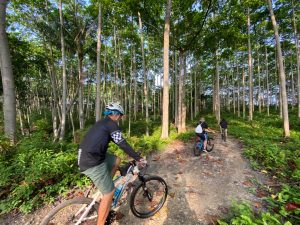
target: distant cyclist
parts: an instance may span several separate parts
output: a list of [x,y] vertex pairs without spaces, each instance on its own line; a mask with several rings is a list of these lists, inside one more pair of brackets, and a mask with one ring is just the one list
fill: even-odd
[[207,141],[208,138],[207,131],[209,132],[213,132],[214,133],[213,131],[208,128],[208,124],[206,122],[204,117],[201,117],[199,122],[195,130],[197,136],[200,137],[203,142],[203,147],[204,151],[206,151]]
[[223,117],[220,123],[219,122],[221,132],[224,136],[224,140],[225,142],[227,137],[227,133],[228,123],[227,122]]
[[116,103],[111,103],[106,106],[106,111],[104,112],[105,118],[99,121],[93,126],[90,129],[79,146],[78,155],[78,164],[81,172],[89,177],[94,183],[96,187],[100,190],[103,195],[99,208],[97,225],[104,225],[107,217],[109,213],[115,189],[114,184],[112,179],[120,163],[120,158],[107,153],[108,145],[111,141],[115,143],[131,157],[135,159],[141,167],[145,166],[146,162],[141,156],[134,151],[124,138],[119,127],[117,122],[123,117],[124,111],[120,104]]

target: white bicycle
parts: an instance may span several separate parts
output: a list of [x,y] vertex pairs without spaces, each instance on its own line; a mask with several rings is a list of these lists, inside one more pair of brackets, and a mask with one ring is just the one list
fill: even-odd
[[[141,218],[147,218],[152,216],[162,208],[166,200],[168,192],[168,188],[164,179],[158,176],[144,175],[145,168],[142,173],[139,169],[135,161],[132,161],[120,170],[121,176],[115,179],[114,182],[116,187],[121,184],[123,184],[120,192],[114,198],[110,209],[114,211],[127,201],[127,195],[129,194],[130,209],[135,216]],[[69,224],[67,225],[91,224],[97,222],[99,203],[101,200],[101,194],[99,190],[94,194],[92,198],[88,197],[93,187],[82,197],[76,197],[66,201],[59,205],[49,212],[47,216],[42,221],[41,225],[58,225]]]

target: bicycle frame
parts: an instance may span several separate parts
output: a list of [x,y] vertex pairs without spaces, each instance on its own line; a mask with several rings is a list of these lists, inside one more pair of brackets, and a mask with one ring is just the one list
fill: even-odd
[[[116,208],[122,204],[118,204],[121,199],[125,193],[126,193],[130,190],[127,189],[128,184],[134,181],[139,175],[140,178],[139,172],[140,172],[137,166],[130,165],[127,171],[125,176],[119,176],[113,181],[116,187],[119,183],[124,182],[124,183],[122,187],[121,192],[118,197],[114,199],[111,206],[111,210]],[[86,217],[93,206],[96,203],[97,199],[101,199],[102,197],[102,193],[98,190],[92,197],[93,201],[86,207],[85,206],[81,207],[75,215],[79,215],[84,209],[84,211],[80,218],[75,225],[79,225],[80,224],[84,221],[89,219],[93,219],[97,217],[97,215],[92,217],[86,218]],[[125,178],[125,183],[124,181]]]
[[[113,201],[111,209],[115,209],[117,207],[120,200],[123,196],[126,191],[128,191],[126,189],[129,183],[133,182],[137,177],[139,172],[139,171],[136,165],[134,169],[132,164],[128,169],[127,172],[125,176],[120,176],[114,180],[115,188],[119,182],[120,182],[124,183],[122,187],[121,192],[117,198]],[[131,170],[136,170],[134,174],[131,174]],[[125,183],[124,181],[125,178]]]
[[[204,142],[200,137],[196,136],[196,140],[195,140],[198,147],[200,151],[202,151],[204,146]],[[206,140],[210,140],[209,139],[208,133],[204,133]]]

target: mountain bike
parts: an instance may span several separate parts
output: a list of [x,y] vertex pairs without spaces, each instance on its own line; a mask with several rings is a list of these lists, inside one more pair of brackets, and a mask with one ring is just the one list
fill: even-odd
[[[116,210],[127,201],[127,197],[129,197],[129,205],[132,212],[137,218],[147,218],[152,216],[162,208],[166,200],[168,192],[167,184],[164,179],[159,176],[145,175],[146,167],[142,170],[138,168],[136,161],[131,161],[124,167],[120,169],[120,176],[114,179],[114,183],[117,188],[116,189],[111,207],[111,212]],[[97,221],[99,204],[101,200],[102,195],[100,191],[96,191],[92,198],[88,197],[90,194],[92,188],[91,187],[83,197],[76,197],[66,201],[51,210],[43,220],[41,225],[53,225],[70,224],[74,225],[95,223]],[[100,199],[100,201],[96,200]]]
[[225,128],[221,128],[221,137],[224,142],[226,142],[227,137],[227,133]]
[[207,141],[206,148],[204,151],[204,142],[200,137],[196,136],[195,138],[193,151],[195,156],[199,156],[201,153],[206,152],[211,152],[213,150],[214,146],[214,145],[211,140],[213,139],[209,137],[208,133],[203,134],[206,135]]

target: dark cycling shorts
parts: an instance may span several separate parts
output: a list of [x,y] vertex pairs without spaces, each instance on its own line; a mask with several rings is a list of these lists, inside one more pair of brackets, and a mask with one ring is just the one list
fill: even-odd
[[205,135],[202,133],[196,133],[197,136],[200,137],[200,138],[203,142],[205,139]]

